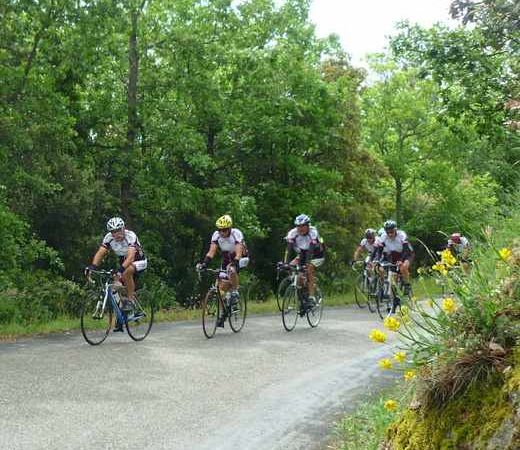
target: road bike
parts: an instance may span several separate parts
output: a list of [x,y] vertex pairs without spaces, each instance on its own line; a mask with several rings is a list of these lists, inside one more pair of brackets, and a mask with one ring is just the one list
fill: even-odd
[[243,328],[247,314],[247,300],[245,295],[241,295],[240,287],[238,290],[238,298],[235,303],[232,302],[230,290],[224,293],[219,289],[219,284],[223,281],[229,283],[226,271],[219,269],[210,269],[206,268],[198,271],[199,274],[204,271],[213,275],[215,279],[214,282],[208,290],[202,302],[202,323],[204,335],[209,339],[215,335],[219,320],[223,323],[227,320],[233,332],[237,333]]
[[315,302],[311,306],[309,298],[308,283],[305,266],[286,264],[278,264],[280,270],[288,270],[290,274],[279,283],[285,286],[282,296],[282,321],[284,328],[288,331],[292,331],[296,324],[298,317],[306,316],[308,322],[311,327],[317,327],[321,320],[323,311],[323,296],[320,289],[316,284],[315,291]]
[[364,308],[366,304],[370,312],[374,313],[376,310],[376,299],[379,281],[377,275],[374,270],[369,270],[368,264],[364,261],[354,261],[352,268],[355,272],[359,272],[362,266],[362,271],[355,277],[354,292],[355,301],[359,308]]
[[154,314],[154,306],[151,295],[143,289],[136,290],[134,302],[130,302],[131,307],[130,311],[124,311],[120,305],[126,292],[126,288],[122,284],[115,281],[114,277],[116,272],[112,270],[91,270],[86,287],[86,294],[84,303],[82,307],[80,322],[82,335],[90,345],[99,345],[105,340],[113,327],[117,329],[125,327],[130,337],[135,341],[142,341],[149,333],[153,324]]
[[396,313],[401,307],[402,300],[406,300],[410,301],[413,295],[411,285],[405,283],[400,272],[400,266],[389,262],[377,262],[376,265],[376,272],[379,266],[384,270],[383,278],[379,277],[379,281],[377,289],[376,300],[376,305],[379,316],[383,319]]

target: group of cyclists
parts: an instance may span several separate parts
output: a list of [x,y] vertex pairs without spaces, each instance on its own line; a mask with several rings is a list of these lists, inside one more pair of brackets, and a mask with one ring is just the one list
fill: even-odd
[[[126,228],[124,220],[119,217],[112,217],[106,224],[107,231],[91,263],[85,270],[87,277],[96,270],[111,249],[119,258],[119,265],[115,277],[125,285],[127,290],[127,298],[122,300],[121,309],[125,311],[132,311],[135,298],[135,276],[147,269],[147,260],[136,233]],[[219,281],[219,288],[223,291],[230,291],[229,299],[231,312],[237,308],[239,297],[239,271],[249,264],[248,252],[243,233],[234,226],[231,216],[226,214],[218,218],[215,223],[216,229],[210,238],[209,249],[203,259],[194,267],[199,271],[205,270],[220,250],[221,258]],[[358,261],[361,254],[366,253],[364,261],[366,269],[383,277],[382,261],[397,265],[403,280],[405,293],[410,290],[410,266],[414,257],[414,251],[405,232],[397,227],[395,220],[387,220],[379,231],[368,227],[363,238],[355,250],[352,263]],[[287,244],[284,259],[280,264],[299,266],[308,279],[308,296],[304,299],[303,310],[314,308],[316,301],[316,269],[323,264],[325,258],[323,241],[308,215],[300,214],[294,220],[294,227],[289,230],[285,238]],[[463,261],[467,258],[469,250],[469,240],[459,233],[453,233],[445,246]],[[218,320],[218,326],[224,327],[224,316]],[[120,326],[113,331],[123,331]]]

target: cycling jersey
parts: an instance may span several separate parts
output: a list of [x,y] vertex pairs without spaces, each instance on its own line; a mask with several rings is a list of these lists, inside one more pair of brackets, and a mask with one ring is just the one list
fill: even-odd
[[371,244],[366,237],[360,242],[359,247],[360,247],[365,250],[369,253],[372,254],[377,244],[377,240],[375,238]]
[[128,253],[128,249],[132,247],[136,249],[136,253],[134,261],[140,261],[146,259],[140,243],[138,239],[136,234],[132,231],[125,229],[124,233],[125,235],[124,240],[118,241],[114,238],[110,232],[106,234],[102,242],[102,246],[109,250],[112,249],[119,258],[125,259]]
[[469,250],[470,245],[469,241],[466,237],[462,236],[461,235],[460,240],[461,242],[457,244],[450,239],[449,239],[447,244],[447,248],[451,250],[456,254],[454,255],[462,255],[465,250]]
[[[301,263],[305,263],[306,258],[310,255],[311,260],[322,260],[324,256],[319,234],[316,228],[310,225],[308,233],[303,235],[298,233],[298,229],[294,228],[290,230],[285,238],[288,244],[289,250],[291,249],[299,255],[303,256]],[[321,263],[317,262],[314,266]]]
[[235,248],[237,244],[245,245],[243,233],[238,229],[232,228],[229,237],[222,237],[218,230],[214,232],[211,238],[211,243],[217,244],[221,251],[223,259],[223,265],[226,266],[235,258]]
[[394,263],[411,258],[413,251],[412,247],[408,240],[406,233],[401,230],[396,230],[396,233],[393,239],[391,238],[384,232],[377,240],[374,253],[375,257],[372,259],[383,259]]

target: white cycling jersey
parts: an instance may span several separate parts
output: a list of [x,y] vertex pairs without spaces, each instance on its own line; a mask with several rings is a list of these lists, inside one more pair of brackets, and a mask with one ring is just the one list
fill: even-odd
[[214,232],[211,238],[211,243],[217,244],[222,252],[234,253],[236,244],[244,244],[244,237],[242,232],[238,229],[232,227],[229,237],[222,237],[218,230]]
[[374,250],[376,246],[377,242],[377,239],[373,239],[375,240],[371,243],[369,242],[367,238],[363,238],[359,245],[360,247],[364,249],[371,254]]
[[452,249],[454,250],[456,254],[460,254],[466,249],[470,247],[469,241],[466,237],[462,236],[460,238],[461,242],[459,244],[455,243],[450,239],[448,241],[447,247]]
[[411,249],[411,245],[409,244],[407,236],[405,232],[401,230],[397,230],[395,237],[391,238],[384,232],[378,239],[376,245],[383,248],[382,252],[386,254],[397,253],[402,253],[404,245],[407,244]]
[[124,240],[118,241],[114,238],[110,232],[106,234],[103,240],[101,245],[107,249],[111,249],[115,252],[117,256],[122,257],[126,257],[130,247],[136,248],[136,252],[135,261],[144,259],[144,253],[142,250],[141,245],[138,239],[136,234],[132,231],[125,229],[125,235]]
[[299,253],[303,250],[308,250],[311,245],[315,245],[319,243],[319,235],[317,230],[314,226],[310,226],[307,234],[303,235],[299,234],[297,228],[294,228],[289,231],[286,237],[287,242],[293,244],[294,251]]

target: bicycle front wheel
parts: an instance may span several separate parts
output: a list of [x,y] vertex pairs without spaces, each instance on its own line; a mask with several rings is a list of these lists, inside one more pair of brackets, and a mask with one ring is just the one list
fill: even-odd
[[210,289],[206,295],[202,305],[202,319],[203,331],[205,335],[208,339],[212,338],[215,334],[220,310],[220,305],[219,296],[216,290]]
[[324,302],[323,301],[323,296],[321,291],[318,286],[316,288],[315,295],[316,305],[309,309],[306,314],[308,323],[312,328],[317,327],[321,320],[322,316]]
[[129,336],[135,341],[140,341],[146,338],[152,327],[154,316],[154,305],[152,296],[147,290],[140,290],[135,293],[135,300],[133,303],[133,311],[128,314],[126,320],[126,326]]
[[240,292],[238,300],[237,308],[230,314],[229,319],[229,324],[233,332],[239,332],[243,328],[245,321],[247,313],[247,301],[245,293]]
[[359,308],[364,308],[365,304],[367,301],[366,295],[364,291],[364,279],[363,274],[359,274],[356,278],[354,290],[354,294],[355,300],[356,303]]
[[283,303],[283,297],[285,292],[287,288],[291,283],[291,278],[292,277],[288,276],[281,280],[277,288],[276,293],[276,298],[277,304],[279,311],[282,311]]
[[80,325],[82,334],[87,343],[91,345],[100,345],[107,337],[111,328],[113,320],[113,315],[111,306],[108,300],[104,310],[103,307],[103,291],[98,292],[92,291],[87,293],[85,301],[82,307],[81,314]]
[[377,311],[381,319],[384,319],[388,314],[391,308],[391,302],[389,298],[391,296],[387,293],[388,291],[386,282],[380,284],[379,288],[376,295],[376,305]]
[[286,289],[283,296],[282,307],[282,321],[284,328],[288,331],[292,331],[295,327],[299,312],[299,303],[296,289],[294,285],[289,285]]

